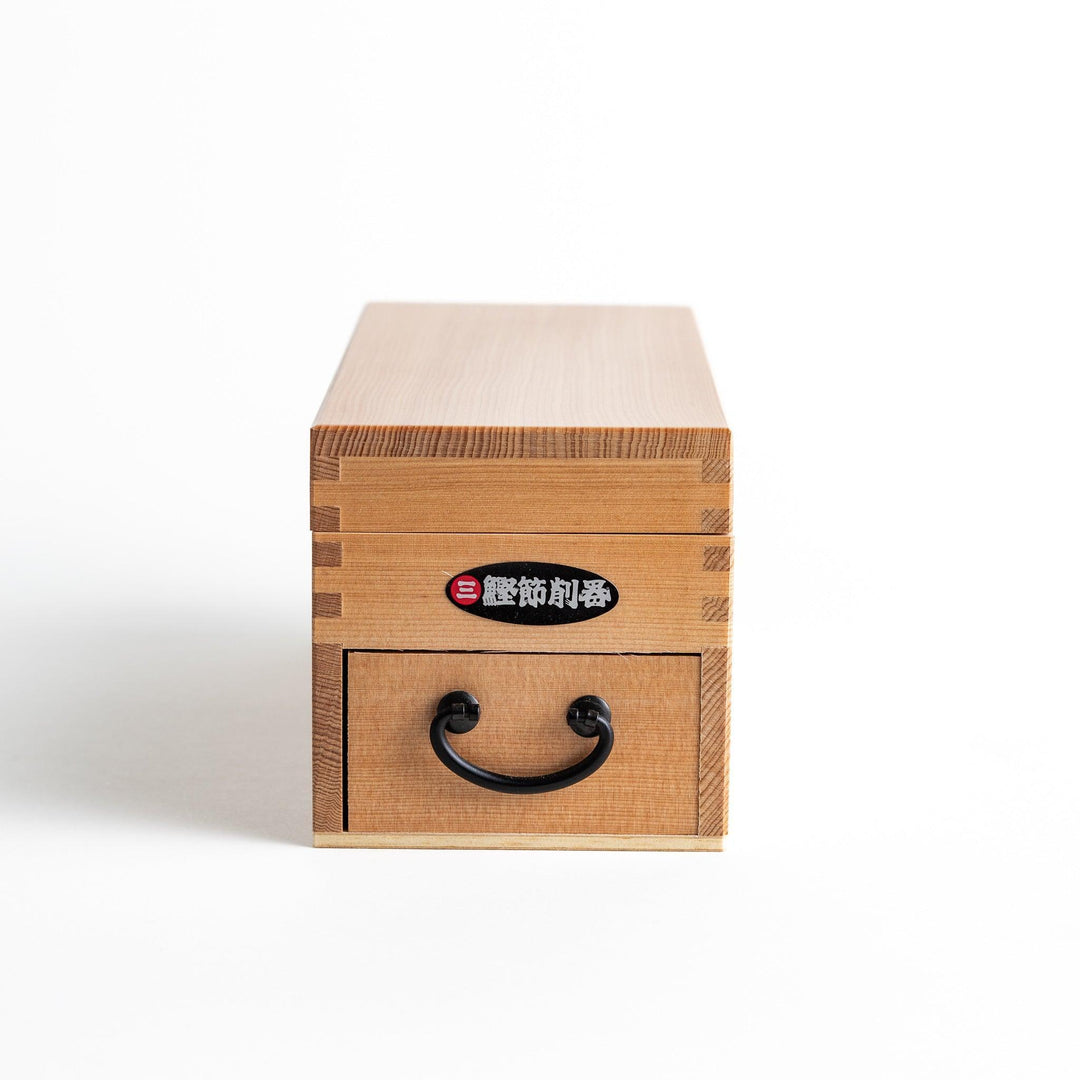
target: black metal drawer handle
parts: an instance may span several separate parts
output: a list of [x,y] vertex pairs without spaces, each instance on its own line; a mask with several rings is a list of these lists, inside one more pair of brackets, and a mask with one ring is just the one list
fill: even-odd
[[500,792],[525,794],[555,791],[577,783],[596,772],[608,758],[614,743],[610,706],[603,699],[593,695],[581,696],[571,703],[567,713],[567,723],[575,733],[585,738],[598,738],[597,744],[586,757],[574,765],[556,772],[535,776],[512,776],[492,772],[465,761],[448,742],[447,733],[462,734],[475,729],[480,717],[480,705],[472,694],[459,690],[446,694],[440,701],[430,728],[431,745],[441,762],[455,774],[480,787]]

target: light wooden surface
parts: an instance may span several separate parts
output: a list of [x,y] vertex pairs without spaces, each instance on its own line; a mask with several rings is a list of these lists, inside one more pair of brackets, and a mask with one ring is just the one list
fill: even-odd
[[[340,595],[340,616],[314,618],[315,641],[341,643],[351,648],[572,652],[700,652],[703,646],[721,647],[728,644],[730,607],[725,612],[713,601],[729,597],[730,570],[705,568],[731,564],[715,553],[729,548],[729,538],[673,535],[565,535],[347,534],[316,534],[315,542],[341,544],[341,565],[314,567],[314,590],[318,596]],[[445,596],[446,583],[459,573],[487,563],[529,559],[563,564],[595,572],[616,584],[620,601],[608,612],[584,622],[554,626],[513,625],[479,618],[455,607]]]
[[399,848],[434,849],[553,850],[671,851],[681,852],[698,851],[723,851],[723,837],[670,835],[662,836],[640,835],[629,836],[576,834],[404,833],[338,833],[314,832],[314,846],[321,848],[382,849]]
[[725,462],[730,460],[730,437],[691,312],[686,308],[499,305],[373,304],[366,307],[311,432],[312,480],[332,478],[338,462],[345,457],[560,458],[690,459]]
[[[697,833],[700,665],[698,656],[657,656],[354,652],[348,654],[348,832],[389,833],[693,834]],[[427,732],[440,697],[455,688],[472,692],[481,703],[481,721],[472,732],[449,737],[460,754],[479,766],[509,774],[534,775],[564,768],[584,758],[596,743],[573,734],[565,722],[566,708],[584,693],[600,694],[612,707],[615,741],[611,756],[594,776],[561,791],[515,796],[481,789],[452,773],[434,755]]]
[[[700,533],[705,513],[731,509],[731,483],[715,481],[697,460],[556,459],[510,460],[434,458],[345,458],[341,459],[331,479],[312,479],[312,504],[323,512],[337,510],[333,531],[493,532]],[[729,532],[730,514],[723,528],[709,531]]]
[[688,308],[374,303],[366,307],[315,422],[315,426],[617,428],[727,428],[692,314]]

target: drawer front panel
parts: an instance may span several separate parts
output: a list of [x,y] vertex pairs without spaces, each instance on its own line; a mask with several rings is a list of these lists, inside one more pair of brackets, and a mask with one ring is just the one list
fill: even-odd
[[[326,534],[314,537],[314,641],[348,648],[568,652],[700,652],[702,648],[726,646],[729,635],[731,544],[730,537],[617,535]],[[610,610],[586,621],[553,625],[527,625],[482,619],[454,605],[446,596],[447,582],[473,568],[508,561],[547,562],[583,569],[615,584],[619,600]]]
[[[692,835],[698,832],[700,657],[685,655],[590,655],[349,652],[347,656],[347,718],[346,829],[351,833],[490,833],[650,835]],[[570,766],[587,755],[596,741],[576,736],[566,724],[566,707],[581,694],[597,694],[611,705],[615,743],[608,759],[595,774],[563,790],[537,794],[510,794],[483,789],[454,774],[437,759],[429,740],[429,727],[441,696],[453,690],[467,690],[480,701],[481,719],[473,731],[449,737],[455,749],[471,763],[493,771],[515,775],[543,774]]]
[[562,533],[586,532],[729,533],[731,497],[728,461],[688,460],[548,459],[511,460],[343,457],[314,460],[312,480],[313,529],[332,531],[402,531]]

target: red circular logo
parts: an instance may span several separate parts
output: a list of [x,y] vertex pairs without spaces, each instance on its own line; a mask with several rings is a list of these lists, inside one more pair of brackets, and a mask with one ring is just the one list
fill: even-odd
[[459,576],[452,581],[450,587],[451,595],[454,601],[462,605],[471,605],[480,599],[480,583],[476,577],[465,574]]

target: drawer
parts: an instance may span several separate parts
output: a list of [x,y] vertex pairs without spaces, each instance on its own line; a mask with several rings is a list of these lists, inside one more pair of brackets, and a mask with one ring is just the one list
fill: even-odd
[[[535,836],[693,836],[698,832],[701,659],[699,655],[577,655],[350,651],[344,656],[346,766],[343,770],[344,830],[366,844],[373,839],[358,834],[529,834]],[[455,774],[436,755],[429,730],[441,699],[451,691],[467,691],[480,702],[480,720],[470,732],[445,736],[456,752],[476,767],[511,776],[532,776],[570,768],[588,756],[599,740],[575,734],[567,724],[567,707],[582,695],[599,695],[610,707],[614,740],[609,756],[592,775],[559,790],[535,793],[491,791]]]

